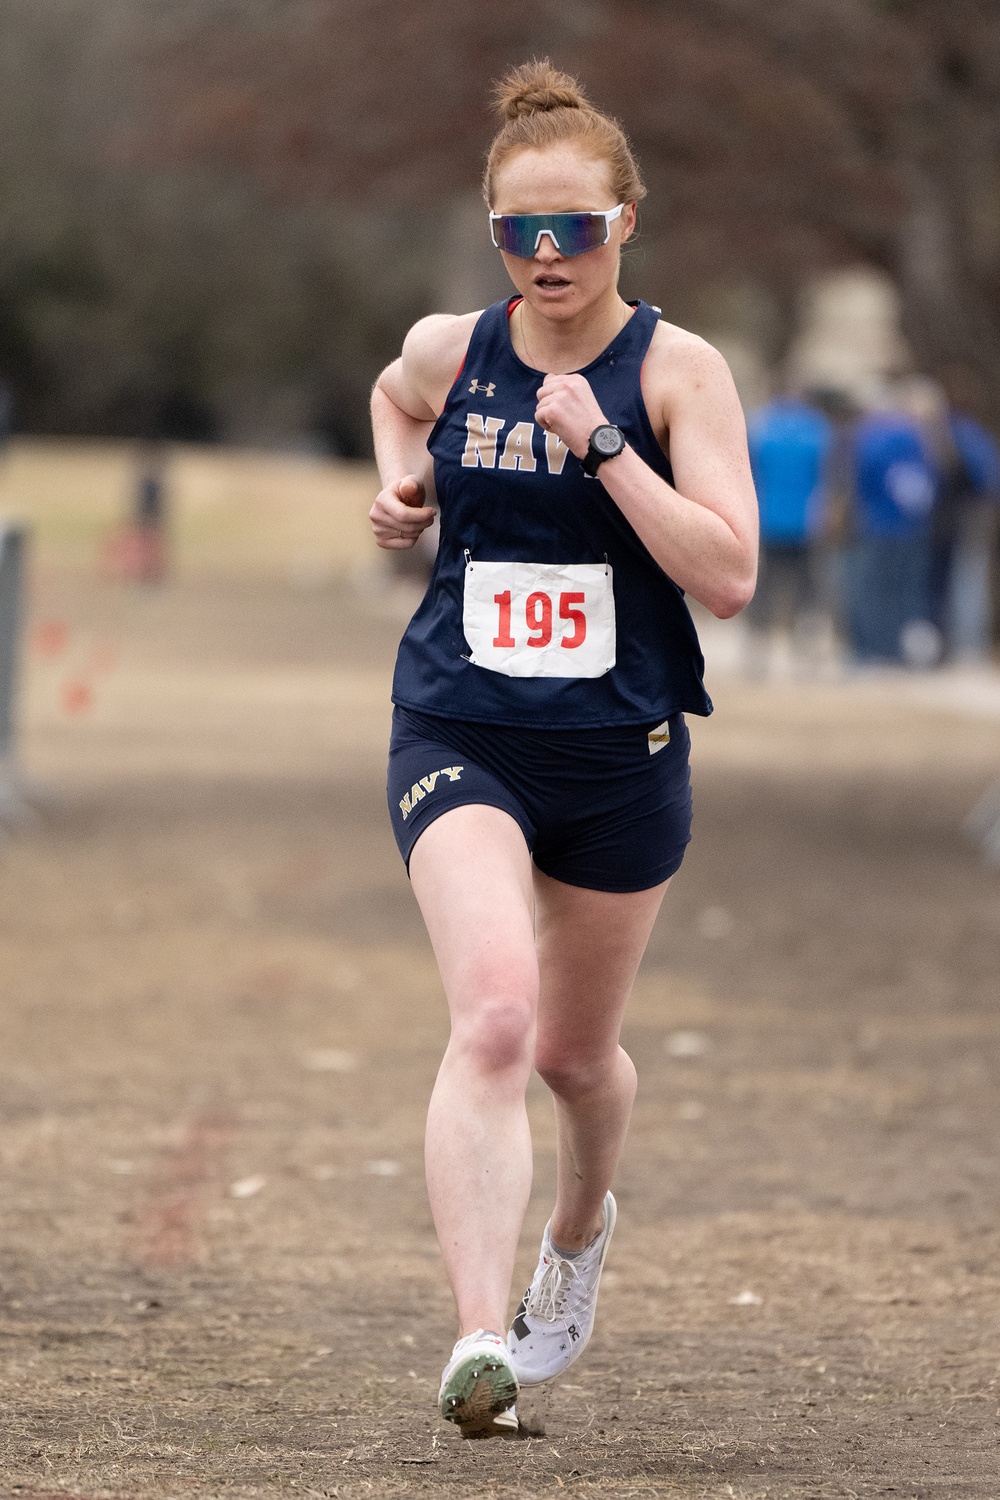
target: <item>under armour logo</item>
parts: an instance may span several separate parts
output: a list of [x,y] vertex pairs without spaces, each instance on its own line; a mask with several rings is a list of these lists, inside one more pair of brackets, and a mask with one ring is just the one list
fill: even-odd
[[476,394],[482,392],[489,398],[493,397],[495,389],[495,383],[484,384],[478,381],[478,379],[473,379],[469,389],[469,393]]

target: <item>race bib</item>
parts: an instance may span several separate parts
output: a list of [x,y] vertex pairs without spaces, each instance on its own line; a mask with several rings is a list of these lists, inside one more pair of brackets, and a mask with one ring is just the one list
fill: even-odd
[[612,571],[608,564],[551,565],[514,562],[481,562],[469,560],[465,571],[463,624],[473,664],[514,677],[594,678],[606,674],[616,663],[615,613]]

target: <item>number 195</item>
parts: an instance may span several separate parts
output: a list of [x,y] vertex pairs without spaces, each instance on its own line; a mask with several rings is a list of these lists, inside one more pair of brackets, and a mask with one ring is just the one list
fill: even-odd
[[[528,647],[545,648],[552,643],[554,606],[552,596],[543,591],[534,591],[525,600],[525,623],[529,632],[527,642]],[[581,606],[586,601],[584,592],[561,592],[558,597],[558,618],[563,621],[572,622],[573,631],[563,635],[559,643],[561,648],[576,649],[584,643],[587,631],[586,616]],[[512,598],[511,589],[494,595],[494,601],[498,607],[498,630],[493,642],[495,648],[514,648],[517,644],[512,633]]]

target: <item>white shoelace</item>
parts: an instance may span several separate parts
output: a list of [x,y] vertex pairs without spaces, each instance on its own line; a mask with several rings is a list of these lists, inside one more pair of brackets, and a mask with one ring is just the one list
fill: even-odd
[[565,1260],[553,1253],[540,1278],[537,1287],[533,1289],[526,1311],[546,1322],[557,1322],[564,1316],[566,1299],[572,1283],[576,1278],[576,1272],[572,1262]]

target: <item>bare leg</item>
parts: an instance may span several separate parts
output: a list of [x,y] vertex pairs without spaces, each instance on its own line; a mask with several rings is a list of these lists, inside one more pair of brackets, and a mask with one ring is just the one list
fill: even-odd
[[426,1133],[426,1173],[431,1210],[458,1309],[460,1336],[480,1328],[504,1332],[515,1256],[531,1185],[531,1143],[523,1095],[531,1072],[538,987],[530,858],[520,828],[507,814],[490,807],[473,805],[455,808],[432,823],[416,843],[410,860],[410,876],[436,955],[451,1014],[452,1032],[431,1099]]
[[551,1237],[557,1248],[572,1251],[585,1247],[602,1228],[602,1205],[624,1144],[636,1088],[635,1068],[618,1041],[624,1008],[668,882],[647,891],[624,894],[593,891],[567,885],[535,871],[536,921],[540,979],[536,1068],[554,1094],[557,1125],[557,1198],[552,1220]]

